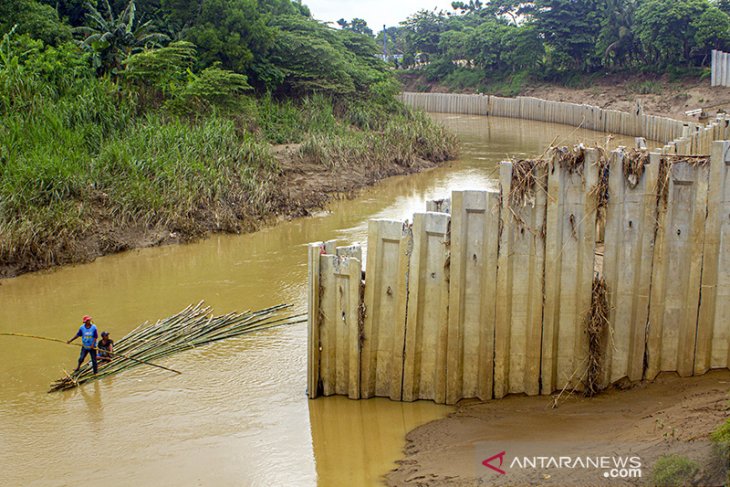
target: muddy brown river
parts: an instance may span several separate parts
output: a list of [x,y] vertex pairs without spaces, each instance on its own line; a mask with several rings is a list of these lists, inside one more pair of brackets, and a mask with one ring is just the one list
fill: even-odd
[[[406,432],[426,422],[446,416],[452,408],[427,402],[398,403],[383,399],[352,401],[338,396],[309,401],[306,397],[306,323],[270,330],[204,347],[163,360],[162,364],[184,372],[178,376],[145,366],[64,393],[46,394],[49,383],[75,366],[78,350],[60,344],[0,336],[0,486],[56,486],[98,484],[109,486],[345,486],[376,486],[401,455]],[[0,332],[17,332],[69,339],[76,331],[84,314],[92,315],[100,331],[107,329],[116,340],[146,320],[157,320],[203,299],[218,313],[259,308],[285,302],[304,312],[306,304],[306,243],[336,238],[345,243],[365,243],[369,218],[405,218],[425,208],[425,199],[447,197],[452,189],[496,188],[497,162],[506,158],[539,155],[551,143],[607,144],[606,135],[537,122],[467,116],[433,115],[461,136],[461,158],[448,166],[416,175],[388,179],[353,200],[335,202],[317,216],[286,222],[246,236],[217,235],[195,244],[136,250],[99,259],[93,263],[0,280]],[[608,140],[609,147],[634,144],[630,137]]]

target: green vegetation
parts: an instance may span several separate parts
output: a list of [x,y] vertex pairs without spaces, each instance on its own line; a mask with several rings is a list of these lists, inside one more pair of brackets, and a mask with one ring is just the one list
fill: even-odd
[[379,123],[379,132],[368,132],[349,129],[337,131],[333,136],[310,131],[300,148],[300,154],[309,159],[331,167],[344,163],[351,164],[356,161],[366,167],[377,167],[384,161],[391,161],[403,167],[411,167],[418,158],[438,162],[448,160],[454,154],[455,138],[444,133],[442,128],[435,125],[423,114],[405,112],[388,121]]
[[418,157],[440,162],[454,154],[454,139],[421,115],[410,112],[394,98],[400,88],[377,53],[373,39],[352,29],[336,30],[314,21],[305,6],[289,0],[204,0],[197,3],[100,0],[98,4],[54,0],[52,8],[37,0],[8,0],[0,8],[0,266],[14,266],[21,271],[67,262],[126,247],[116,232],[154,230],[179,233],[185,239],[211,229],[235,231],[277,211],[281,207],[280,165],[270,152],[270,144],[301,143],[300,156],[333,168],[359,165],[386,174],[388,164],[409,168]]
[[654,81],[645,81],[641,82],[635,82],[631,83],[626,87],[632,92],[638,94],[661,94],[661,88],[660,84]]
[[711,435],[711,439],[715,446],[719,458],[720,466],[724,470],[726,477],[726,485],[730,485],[730,419],[728,419],[719,426]]
[[678,455],[667,455],[658,459],[652,471],[652,485],[659,487],[680,487],[693,485],[693,481],[699,470],[697,463],[685,457]]
[[[430,82],[437,81],[453,89],[471,89],[509,94],[520,87],[519,81],[528,78],[569,84],[576,74],[584,76],[600,72],[640,73],[700,76],[709,63],[711,49],[730,49],[730,9],[726,0],[539,0],[525,1],[503,0],[452,1],[453,12],[421,10],[400,24],[386,31],[388,52],[393,55],[396,66],[414,70]],[[382,45],[384,33],[379,33],[377,40]]]

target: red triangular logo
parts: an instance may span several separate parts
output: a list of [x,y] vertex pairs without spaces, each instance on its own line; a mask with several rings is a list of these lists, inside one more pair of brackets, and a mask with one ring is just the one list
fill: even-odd
[[[506,451],[503,451],[483,461],[482,464],[487,467],[493,470],[502,475],[506,474],[506,472],[500,468],[503,464],[505,454],[506,456]],[[495,466],[490,463],[495,460],[499,458],[499,467]]]

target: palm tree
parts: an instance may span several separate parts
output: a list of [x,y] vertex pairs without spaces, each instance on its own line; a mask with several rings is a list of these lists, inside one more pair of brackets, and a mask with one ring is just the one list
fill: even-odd
[[103,0],[104,14],[98,11],[94,5],[87,3],[86,25],[74,29],[74,33],[83,36],[80,44],[86,48],[91,50],[96,68],[102,73],[109,73],[116,74],[121,68],[123,61],[130,55],[147,47],[157,46],[170,39],[167,35],[152,31],[152,21],[141,23],[136,19],[136,11],[135,0],[131,0],[120,14],[115,16],[108,0]]
[[613,63],[621,65],[635,57],[637,48],[633,30],[634,16],[637,5],[636,0],[608,0],[605,5],[603,15],[601,32],[599,36],[598,46],[603,49],[602,54],[606,65]]

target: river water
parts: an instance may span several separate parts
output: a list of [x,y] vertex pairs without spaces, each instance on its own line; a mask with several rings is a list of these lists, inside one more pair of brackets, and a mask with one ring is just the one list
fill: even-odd
[[[342,397],[306,399],[306,324],[272,329],[163,359],[162,363],[184,372],[177,376],[158,369],[142,367],[64,393],[46,394],[48,384],[75,366],[77,350],[60,344],[0,336],[0,486],[60,486],[99,483],[109,486],[186,486],[190,485],[253,486],[375,486],[401,455],[405,433],[421,424],[447,415],[452,409],[428,402],[398,403],[383,399],[352,401]],[[304,312],[306,304],[306,243],[337,238],[344,244],[365,243],[369,218],[405,218],[425,208],[425,199],[447,197],[452,189],[496,188],[497,162],[506,158],[536,156],[552,143],[619,144],[632,145],[630,137],[608,140],[602,134],[536,122],[468,116],[433,115],[458,134],[463,144],[460,158],[448,166],[406,177],[391,178],[361,193],[357,199],[335,202],[316,216],[283,223],[246,236],[217,235],[195,244],[136,250],[98,259],[93,263],[0,280],[0,332],[17,332],[70,339],[84,314],[91,314],[100,330],[109,330],[116,340],[142,322],[162,318],[203,299],[219,314],[234,310],[256,309],[285,302]]]

